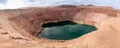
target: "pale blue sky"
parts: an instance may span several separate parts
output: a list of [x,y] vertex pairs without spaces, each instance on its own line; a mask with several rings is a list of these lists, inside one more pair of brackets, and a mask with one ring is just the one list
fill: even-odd
[[1,3],[3,4],[7,2],[7,0],[0,0],[0,4]]
[[47,6],[53,6],[65,4],[79,5],[83,4],[86,5],[93,4],[91,5],[102,6],[111,6],[115,8],[120,9],[120,5],[119,7],[120,3],[120,0],[0,0],[0,9],[14,9],[24,7],[29,7],[36,6],[40,6],[44,7]]

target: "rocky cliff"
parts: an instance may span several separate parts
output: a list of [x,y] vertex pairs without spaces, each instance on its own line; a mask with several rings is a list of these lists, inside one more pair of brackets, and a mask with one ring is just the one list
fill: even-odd
[[[0,47],[3,48],[37,48],[120,48],[119,43],[120,45],[120,37],[119,39],[120,33],[120,27],[119,23],[120,19],[120,11],[112,8],[113,7],[97,6],[77,6],[65,5],[61,5],[63,6],[49,7],[44,7],[46,8],[40,7],[34,7],[22,9],[15,9],[1,10],[0,13]],[[98,30],[92,32],[84,35],[81,37],[71,40],[62,41],[58,40],[52,40],[41,38],[38,37],[38,36],[41,32],[43,29],[42,25],[46,23],[53,22],[65,21],[66,20],[67,20],[75,22],[79,24],[87,24],[92,25],[98,28]]]

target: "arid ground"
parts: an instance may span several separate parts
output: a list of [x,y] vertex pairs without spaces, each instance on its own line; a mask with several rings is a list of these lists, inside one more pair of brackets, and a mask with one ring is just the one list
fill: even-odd
[[[13,9],[1,10],[0,13],[0,48],[120,48],[120,10],[114,9],[112,7],[98,6],[75,6],[65,5],[67,6],[62,5],[64,6],[50,7],[46,7],[44,8],[40,7],[36,7],[21,9]],[[64,21],[65,20],[69,20],[75,22],[79,24],[88,24],[96,27],[97,29],[97,30],[90,33],[84,35],[78,38],[70,40],[52,40],[48,39],[40,38],[38,36],[41,32],[43,29],[43,27],[41,25],[45,23],[54,22]]]

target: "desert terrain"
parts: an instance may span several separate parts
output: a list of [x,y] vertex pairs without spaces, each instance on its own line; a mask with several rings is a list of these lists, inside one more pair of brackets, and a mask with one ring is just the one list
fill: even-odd
[[[19,9],[14,9],[0,10],[0,48],[120,48],[120,10],[115,9],[111,7],[99,6],[73,6],[67,5],[66,6],[62,5],[64,6],[48,7],[44,7],[46,8],[40,7],[35,7]],[[79,24],[88,24],[96,27],[97,29],[97,30],[90,33],[84,35],[78,38],[70,40],[52,40],[48,39],[40,38],[38,36],[41,32],[43,29],[44,28],[40,25],[51,22],[56,22],[63,21],[65,20],[69,20],[75,22]]]

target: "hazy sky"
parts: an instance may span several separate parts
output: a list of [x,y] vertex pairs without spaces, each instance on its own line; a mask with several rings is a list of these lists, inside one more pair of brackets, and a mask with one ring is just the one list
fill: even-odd
[[68,4],[79,5],[83,4],[86,5],[93,4],[91,5],[102,6],[111,6],[115,8],[120,9],[120,5],[119,7],[120,3],[120,0],[0,0],[0,9],[14,9],[24,7],[29,7],[36,6],[40,6],[44,7],[45,6],[52,6],[64,4]]

